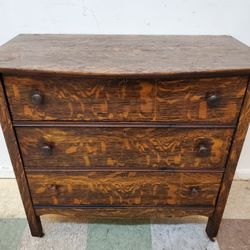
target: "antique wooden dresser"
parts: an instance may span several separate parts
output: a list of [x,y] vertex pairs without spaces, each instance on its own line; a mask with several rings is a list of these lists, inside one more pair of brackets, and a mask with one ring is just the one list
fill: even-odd
[[43,233],[40,218],[43,214],[81,215],[92,218],[162,218],[170,216],[203,215],[209,217],[206,231],[210,239],[214,238],[217,234],[238,160],[250,119],[250,88],[248,83],[250,74],[250,49],[232,37],[226,36],[160,36],[96,35],[20,35],[0,48],[0,64],[1,82],[0,89],[1,123],[10,155],[32,235],[41,237]]

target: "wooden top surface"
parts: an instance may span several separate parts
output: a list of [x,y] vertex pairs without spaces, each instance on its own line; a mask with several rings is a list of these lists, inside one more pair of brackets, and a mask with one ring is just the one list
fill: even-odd
[[184,74],[211,73],[250,73],[250,48],[229,36],[146,36],[142,35],[138,36],[130,35],[49,35],[32,34],[28,35],[19,35],[1,47],[0,48],[0,72],[5,73],[10,72],[21,73],[25,71],[30,72],[51,73],[79,75],[96,75],[115,76],[120,75],[127,76],[131,75],[142,76],[156,75],[165,76]]

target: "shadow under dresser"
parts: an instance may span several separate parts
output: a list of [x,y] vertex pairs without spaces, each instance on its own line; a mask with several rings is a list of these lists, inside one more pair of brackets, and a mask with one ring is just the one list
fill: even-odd
[[32,235],[41,237],[43,233],[40,218],[44,214],[81,215],[90,218],[161,218],[178,216],[199,215],[208,216],[208,221],[206,231],[210,239],[216,237],[250,119],[250,89],[249,85],[250,65],[250,49],[230,36],[148,36],[112,35],[19,35],[0,48],[0,71],[1,75],[0,94],[0,119]]

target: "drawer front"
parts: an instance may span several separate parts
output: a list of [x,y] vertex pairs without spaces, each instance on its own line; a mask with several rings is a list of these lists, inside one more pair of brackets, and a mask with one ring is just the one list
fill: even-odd
[[135,205],[148,206],[173,205],[214,205],[221,181],[222,174],[218,173],[177,173],[155,172],[144,171],[134,172],[100,172],[102,171],[92,172],[87,171],[81,172],[64,172],[60,171],[56,172],[41,172],[27,171],[27,176],[34,206],[35,205],[88,205],[92,206],[96,205],[123,206]]
[[247,78],[243,77],[217,78],[182,80],[128,80],[116,79],[110,80],[100,79],[66,78],[14,77],[10,76],[4,79],[8,98],[12,114],[14,120],[68,120],[91,121],[157,121],[177,123],[197,123],[235,124],[237,119],[240,108],[247,83]]
[[103,168],[153,168],[157,169],[164,168],[223,168],[224,166],[233,131],[232,129],[193,129],[183,128],[179,129],[175,128],[92,128],[85,127],[51,128],[40,128],[18,127],[16,130],[25,167],[56,167]]

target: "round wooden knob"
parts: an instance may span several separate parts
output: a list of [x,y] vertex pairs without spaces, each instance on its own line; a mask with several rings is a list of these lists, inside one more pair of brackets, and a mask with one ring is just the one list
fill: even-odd
[[196,187],[192,187],[190,191],[192,195],[193,194],[197,194],[198,193],[198,189]]
[[209,106],[217,106],[219,103],[219,98],[218,94],[214,93],[208,93],[206,96],[206,100]]
[[206,145],[202,143],[198,145],[197,154],[199,157],[206,157],[210,155],[210,148]]
[[42,146],[41,149],[44,155],[48,156],[51,155],[52,151],[52,146],[47,144],[46,144]]
[[57,194],[58,190],[58,189],[57,185],[53,184],[52,184],[48,186],[48,190],[54,194]]
[[43,100],[43,97],[41,93],[37,92],[36,92],[32,94],[31,99],[32,103],[36,105],[38,105],[42,104]]

